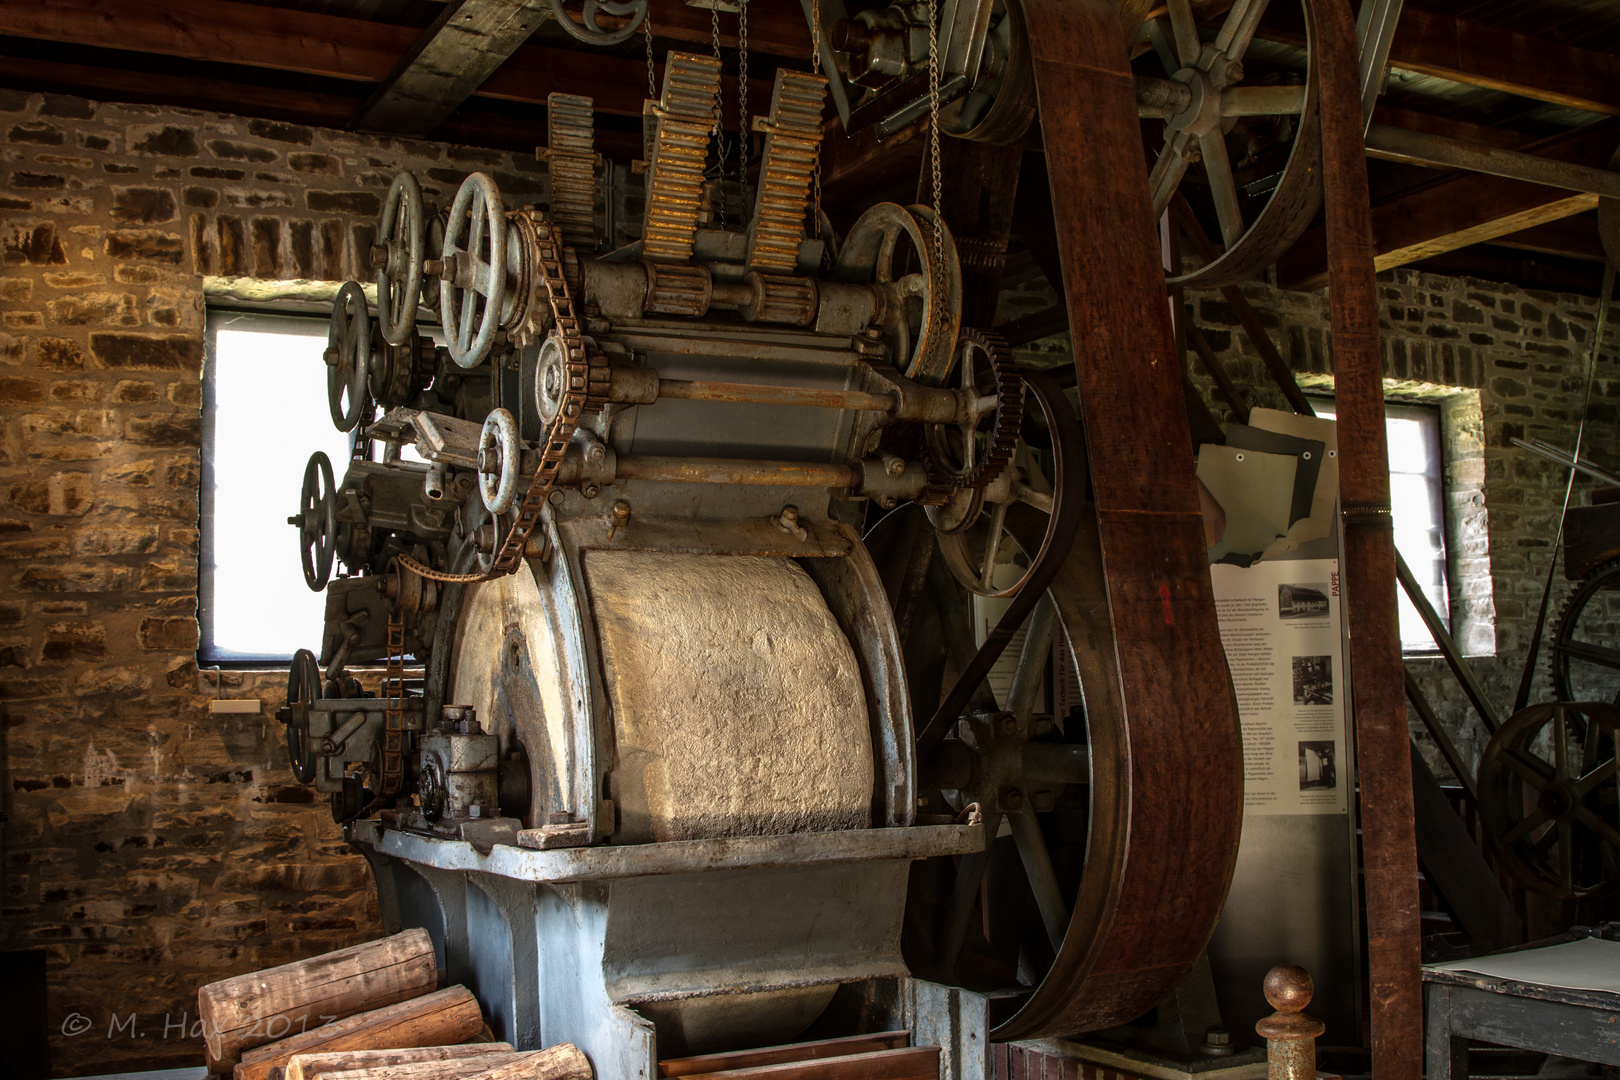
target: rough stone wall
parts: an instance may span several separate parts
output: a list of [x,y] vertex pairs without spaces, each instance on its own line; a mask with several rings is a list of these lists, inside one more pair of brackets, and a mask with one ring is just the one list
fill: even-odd
[[[1539,438],[1573,449],[1597,317],[1596,299],[1403,270],[1379,275],[1386,398],[1437,403],[1442,411],[1452,629],[1498,711],[1505,716],[1515,696],[1538,611],[1563,501],[1565,470],[1509,443],[1511,438]],[[1242,289],[1304,388],[1331,392],[1333,366],[1326,292],[1292,292],[1253,282]],[[1288,409],[1232,308],[1219,292],[1191,293],[1185,298],[1211,347],[1253,406]],[[1620,373],[1613,354],[1618,335],[1611,319],[1597,371],[1583,453],[1612,471],[1620,460]],[[1475,762],[1488,737],[1442,659],[1416,656],[1408,661],[1465,759]],[[1051,305],[1053,295],[1040,283],[1004,297],[1000,319],[1013,318]],[[1049,364],[1069,355],[1066,334],[1020,349],[1032,363]],[[1228,423],[1231,412],[1191,352],[1191,374],[1217,418]],[[1554,699],[1544,647],[1530,703]],[[1414,716],[1413,728],[1438,776],[1451,775]],[[1549,628],[1571,587],[1560,571],[1554,583]],[[1591,483],[1577,480],[1574,505],[1584,504]]]
[[48,955],[53,1072],[68,1075],[201,1063],[194,994],[201,983],[352,943],[377,933],[375,901],[364,862],[345,847],[325,805],[291,779],[272,712],[284,694],[285,674],[224,674],[225,694],[260,696],[267,704],[261,716],[212,716],[213,674],[196,672],[200,399],[205,293],[231,278],[326,281],[351,277],[369,249],[373,221],[396,170],[413,170],[429,200],[444,205],[468,170],[490,170],[515,204],[540,191],[535,162],[501,153],[188,111],[0,91],[0,586],[0,807],[6,817],[0,839],[0,949],[43,949]]

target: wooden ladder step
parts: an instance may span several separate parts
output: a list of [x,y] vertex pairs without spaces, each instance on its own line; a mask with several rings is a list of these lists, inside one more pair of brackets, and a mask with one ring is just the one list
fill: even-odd
[[659,1063],[659,1077],[711,1080],[937,1080],[939,1073],[939,1047],[909,1047],[909,1032],[897,1031],[756,1049],[665,1060]]

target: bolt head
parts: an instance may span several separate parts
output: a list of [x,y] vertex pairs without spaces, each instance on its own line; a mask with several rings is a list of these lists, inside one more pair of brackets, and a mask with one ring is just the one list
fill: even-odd
[[600,491],[599,486],[594,484],[587,484],[580,490],[583,497],[587,499],[592,499],[596,498]]
[[1241,62],[1234,60],[1227,63],[1225,70],[1226,82],[1230,85],[1240,83],[1244,77],[1245,73],[1244,68]]
[[586,449],[585,456],[587,460],[594,463],[602,461],[605,457],[606,453],[605,447],[599,443],[592,443]]
[[1011,736],[1017,733],[1018,727],[1018,723],[1015,717],[1009,714],[1004,714],[997,720],[997,733],[1003,736]]
[[1008,787],[1001,791],[999,799],[1002,809],[1009,811],[1019,811],[1024,805],[1024,796],[1022,791],[1014,787]]

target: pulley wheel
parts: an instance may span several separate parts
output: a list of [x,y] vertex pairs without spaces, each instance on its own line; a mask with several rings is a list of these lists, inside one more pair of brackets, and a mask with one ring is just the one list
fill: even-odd
[[1215,258],[1170,280],[1171,285],[1209,289],[1245,281],[1274,263],[1307,228],[1322,199],[1321,148],[1313,0],[1300,0],[1305,30],[1305,72],[1301,72],[1269,54],[1263,61],[1249,50],[1269,0],[1234,0],[1213,27],[1199,27],[1190,0],[1170,0],[1160,16],[1141,28],[1151,49],[1135,63],[1139,109],[1158,118],[1143,123],[1150,133],[1150,193],[1155,219],[1169,209],[1178,191],[1208,230]]
[[[921,205],[902,207],[894,203],[879,203],[864,212],[845,238],[832,276],[835,281],[880,286],[889,301],[881,323],[894,365],[910,379],[933,387],[941,384],[950,371],[961,317],[962,278],[956,245],[948,227],[941,221],[937,238],[933,210]],[[944,257],[936,252],[936,238]]]
[[1492,738],[1481,757],[1478,780],[1481,826],[1504,869],[1528,889],[1564,901],[1607,895],[1620,889],[1620,773],[1617,769],[1616,736],[1620,728],[1620,710],[1609,704],[1556,702],[1532,706],[1511,716]]

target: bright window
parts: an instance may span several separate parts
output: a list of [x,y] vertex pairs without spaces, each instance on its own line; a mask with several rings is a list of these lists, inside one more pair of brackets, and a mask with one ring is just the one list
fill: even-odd
[[299,648],[318,649],[324,618],[324,596],[306,587],[297,550],[297,531],[286,520],[297,511],[305,466],[314,450],[326,452],[339,483],[350,451],[350,437],[336,430],[328,414],[325,359],[328,319],[212,311],[209,316],[205,377],[200,590],[201,658],[204,663],[260,660],[285,661]]
[[[1449,631],[1450,614],[1445,537],[1443,464],[1441,454],[1441,416],[1437,407],[1391,403],[1386,405],[1386,430],[1390,468],[1392,513],[1396,547]],[[1399,613],[1403,653],[1433,653],[1438,647],[1403,589],[1399,589]],[[1330,419],[1337,417],[1333,399],[1311,399],[1318,416]]]

